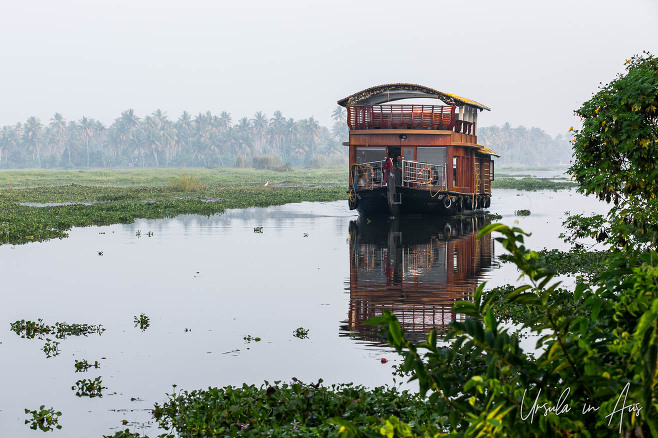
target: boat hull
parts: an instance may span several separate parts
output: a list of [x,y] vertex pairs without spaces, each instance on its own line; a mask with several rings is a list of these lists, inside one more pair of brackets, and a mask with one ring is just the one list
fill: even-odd
[[[451,216],[464,213],[466,211],[473,211],[473,195],[443,191],[437,192],[407,187],[396,187],[393,193],[385,186],[378,188],[359,190],[351,195],[356,201],[350,202],[350,208],[355,209],[363,216],[377,216],[381,215],[398,216],[423,214],[441,216]],[[475,195],[475,211],[484,211],[491,201],[489,195]]]

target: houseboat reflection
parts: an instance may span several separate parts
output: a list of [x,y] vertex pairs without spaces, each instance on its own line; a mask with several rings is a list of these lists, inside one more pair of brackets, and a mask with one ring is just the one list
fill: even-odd
[[455,218],[415,218],[403,217],[394,219],[370,220],[362,217],[350,223],[350,275],[348,287],[350,298],[348,317],[341,327],[341,335],[354,337],[378,345],[386,345],[386,335],[380,328],[362,324],[368,319],[382,314],[383,310],[389,310],[396,315],[408,338],[417,341],[424,338],[431,329],[444,330],[449,323],[462,317],[451,312],[455,300],[470,299],[483,276],[492,266],[494,255],[493,242],[489,234],[477,239],[477,231],[489,222],[486,217],[471,216]]

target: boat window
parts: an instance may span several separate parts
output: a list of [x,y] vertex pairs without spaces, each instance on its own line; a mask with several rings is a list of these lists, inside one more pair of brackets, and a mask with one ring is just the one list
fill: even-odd
[[458,157],[454,157],[453,155],[453,187],[459,187],[458,181],[457,178],[457,173],[458,175],[457,169]]
[[383,147],[356,147],[356,163],[368,163],[377,161],[381,161],[385,160],[386,154],[386,149]]
[[490,162],[490,181],[493,181],[494,179],[494,162],[492,159]]
[[435,164],[443,166],[446,164],[446,147],[417,147],[417,160],[415,160],[419,162],[426,163]]
[[406,160],[414,160],[413,153],[413,148],[403,148],[403,159]]

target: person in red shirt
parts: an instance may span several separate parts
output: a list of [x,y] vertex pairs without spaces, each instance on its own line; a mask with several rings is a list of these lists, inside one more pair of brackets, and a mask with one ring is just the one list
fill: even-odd
[[386,184],[388,179],[388,175],[391,170],[393,170],[393,162],[391,158],[389,157],[385,162],[382,167],[382,169],[384,173],[384,184]]

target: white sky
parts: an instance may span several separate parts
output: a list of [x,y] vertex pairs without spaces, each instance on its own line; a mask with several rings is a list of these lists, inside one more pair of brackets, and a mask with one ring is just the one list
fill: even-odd
[[573,110],[590,97],[600,82],[610,81],[630,56],[647,49],[658,56],[658,0],[595,1],[567,0],[541,1],[397,1],[195,0],[0,0],[0,125],[13,124],[34,115],[46,124],[56,111],[73,120],[88,115],[108,124],[124,110],[133,107],[140,117],[160,108],[175,120],[184,109],[194,114],[203,111],[229,111],[235,120],[262,110],[269,116],[279,108],[287,117],[304,118],[312,115],[327,126],[337,100],[373,85],[395,82],[417,83],[473,99],[493,109],[480,115],[480,126],[505,123],[540,127],[553,135],[566,132],[574,122]]

